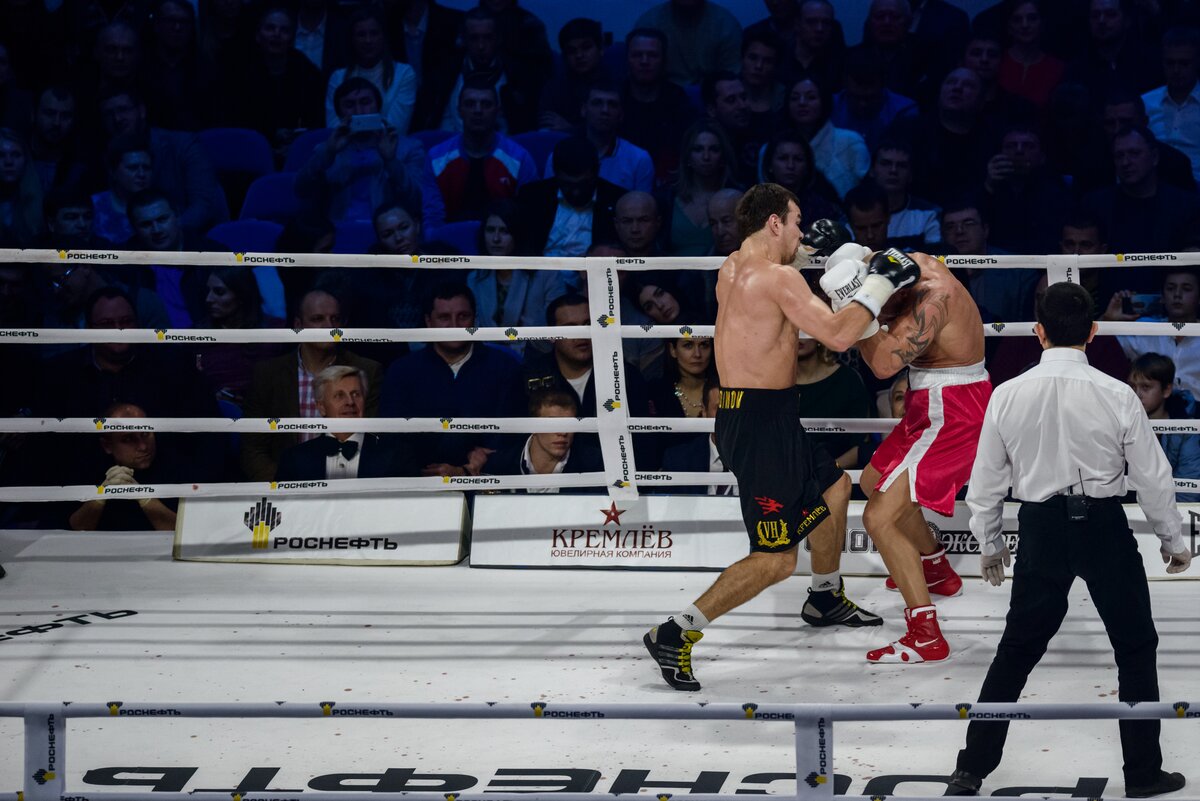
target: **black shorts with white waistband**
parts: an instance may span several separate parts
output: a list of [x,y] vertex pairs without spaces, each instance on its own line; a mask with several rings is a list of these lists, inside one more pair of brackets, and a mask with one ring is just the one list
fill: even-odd
[[737,477],[743,517],[753,552],[781,552],[794,548],[831,514],[822,496],[824,492],[844,475],[823,447],[809,440],[800,422],[799,391],[795,388],[781,390],[722,388],[715,424],[716,445],[723,464]]

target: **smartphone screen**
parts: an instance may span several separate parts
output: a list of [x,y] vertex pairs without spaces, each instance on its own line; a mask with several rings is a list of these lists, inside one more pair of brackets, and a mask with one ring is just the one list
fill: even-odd
[[359,132],[376,131],[383,129],[383,117],[379,114],[367,114],[363,115],[354,115],[350,117],[350,131],[355,133]]

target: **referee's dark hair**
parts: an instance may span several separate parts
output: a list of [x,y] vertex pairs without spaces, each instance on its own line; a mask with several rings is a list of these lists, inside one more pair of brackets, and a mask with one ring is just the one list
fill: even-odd
[[1050,343],[1058,347],[1072,347],[1085,344],[1089,338],[1094,320],[1091,295],[1082,287],[1073,283],[1061,282],[1050,285],[1037,303],[1036,312],[1037,322],[1041,324]]

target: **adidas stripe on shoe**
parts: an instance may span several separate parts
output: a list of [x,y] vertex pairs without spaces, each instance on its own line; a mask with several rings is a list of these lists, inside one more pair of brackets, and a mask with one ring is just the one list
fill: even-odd
[[810,625],[817,627],[840,625],[851,627],[880,626],[883,620],[877,615],[861,608],[845,596],[843,580],[837,590],[821,591],[809,590],[808,598],[801,611],[801,618]]
[[682,691],[697,691],[701,689],[701,685],[696,679],[691,666],[692,647],[704,636],[700,630],[682,630],[673,618],[659,626],[653,628],[643,636],[643,642],[648,651],[657,664],[664,680],[674,689]]

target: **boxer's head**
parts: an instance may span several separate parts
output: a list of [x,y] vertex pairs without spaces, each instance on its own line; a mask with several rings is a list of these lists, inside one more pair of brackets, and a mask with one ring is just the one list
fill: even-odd
[[779,263],[789,264],[794,260],[802,239],[800,206],[795,194],[778,184],[765,183],[752,186],[738,203],[736,210],[739,237],[744,241],[754,237],[761,239],[778,255]]

